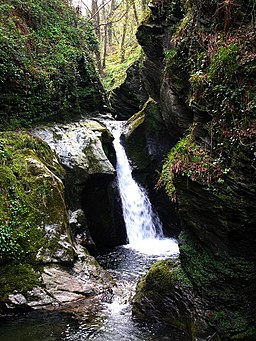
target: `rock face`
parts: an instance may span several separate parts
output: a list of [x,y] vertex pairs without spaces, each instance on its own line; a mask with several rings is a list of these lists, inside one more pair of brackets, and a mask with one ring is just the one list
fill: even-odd
[[172,139],[165,125],[158,105],[151,97],[145,104],[142,110],[137,113],[127,121],[123,137],[127,154],[133,165],[133,175],[140,184],[147,189],[152,205],[158,213],[164,227],[164,232],[166,235],[173,236],[177,235],[179,230],[176,216],[172,204],[167,196],[162,189],[156,190],[156,184],[158,180],[158,174],[157,172],[161,170],[163,159],[173,144]]
[[[8,296],[8,301],[7,305],[9,310],[20,309],[21,307],[24,309],[32,309],[61,310],[72,311],[72,305],[79,303],[82,305],[81,310],[86,311],[87,300],[92,299],[96,300],[97,299],[105,300],[111,296],[111,289],[113,286],[113,281],[111,277],[106,271],[102,270],[93,257],[86,254],[81,262],[79,259],[73,266],[68,269],[59,264],[53,264],[45,266],[41,274],[42,286],[36,286],[24,294],[18,293],[12,294]],[[77,308],[75,313],[78,313]]]
[[[62,307],[66,303],[90,296],[98,296],[108,292],[113,283],[110,277],[96,262],[78,242],[79,238],[74,241],[68,220],[68,214],[64,196],[64,187],[61,179],[66,173],[57,161],[55,155],[47,144],[40,139],[27,133],[17,132],[0,133],[1,158],[0,197],[1,224],[0,233],[0,257],[1,261],[0,270],[0,314],[21,309]],[[77,222],[77,238],[80,231]],[[75,218],[73,213],[73,224]],[[80,223],[84,222],[80,218]]]
[[110,99],[110,103],[115,112],[115,118],[119,120],[126,120],[140,110],[145,102],[147,101],[148,95],[145,89],[140,68],[141,61],[137,61],[132,65],[128,68],[126,78],[124,82],[119,87],[114,89],[111,94]]
[[151,97],[159,103],[161,113],[166,126],[173,138],[177,140],[184,131],[189,127],[193,120],[193,114],[184,101],[184,89],[188,88],[189,84],[186,78],[182,73],[175,72],[175,75],[165,72],[164,57],[164,50],[170,47],[170,36],[169,29],[176,24],[182,16],[179,2],[173,4],[172,14],[170,12],[168,0],[162,4],[159,2],[151,3],[151,9],[152,13],[148,20],[139,27],[137,33],[137,38],[145,53],[146,57],[142,69],[143,78],[147,91]]
[[[126,235],[125,228],[121,213],[114,213],[118,205],[119,196],[115,182],[115,169],[109,160],[114,161],[114,154],[112,144],[112,138],[106,127],[98,121],[86,119],[77,122],[66,124],[48,126],[35,129],[33,133],[39,136],[49,144],[56,153],[59,161],[66,168],[65,188],[69,206],[72,211],[79,209],[83,210],[86,217],[88,229],[93,240],[97,247],[106,247],[126,243]],[[90,250],[92,246],[88,239]]]
[[72,202],[70,203],[70,207],[79,207],[80,195],[82,184],[88,180],[91,174],[100,174],[102,173],[113,177],[115,173],[114,168],[107,157],[103,148],[105,148],[106,152],[110,149],[111,137],[108,133],[106,127],[94,120],[83,120],[77,122],[64,125],[64,124],[59,125],[55,124],[47,127],[40,127],[33,130],[33,133],[41,138],[55,151],[59,161],[65,168],[68,172],[67,176],[68,178],[65,184],[69,193],[69,197],[72,197]]
[[216,340],[214,337],[214,331],[207,327],[202,318],[205,312],[200,304],[200,300],[192,289],[192,285],[177,262],[176,263],[170,260],[163,260],[154,264],[150,269],[147,274],[142,277],[137,286],[135,295],[133,299],[133,313],[136,317],[168,324],[181,331],[181,340],[191,340],[195,338],[202,341],[212,334],[212,340]]
[[[148,83],[148,91],[159,104],[163,119],[174,142],[184,134],[190,137],[191,144],[185,145],[185,138],[176,144],[165,163],[162,174],[167,190],[176,189],[177,210],[181,224],[180,245],[180,259],[182,268],[192,285],[191,289],[199,304],[206,311],[203,315],[189,306],[189,298],[183,288],[179,303],[174,299],[167,300],[176,290],[170,282],[165,294],[160,300],[163,304],[163,310],[159,302],[154,309],[159,319],[166,319],[181,306],[188,308],[179,310],[184,320],[196,316],[203,324],[200,330],[204,330],[204,323],[213,328],[205,338],[227,340],[252,340],[256,338],[255,320],[256,290],[254,281],[255,273],[255,232],[256,220],[254,208],[256,204],[255,173],[255,111],[251,105],[255,105],[255,68],[253,64],[255,57],[251,43],[255,41],[254,34],[248,23],[249,17],[244,15],[244,21],[238,21],[243,12],[243,0],[235,10],[232,6],[230,21],[225,15],[227,8],[221,8],[221,2],[191,1],[189,10],[178,1],[170,2],[166,1],[163,5],[158,2],[151,3],[152,15],[140,28],[137,35],[147,56],[144,73]],[[156,273],[152,272],[152,281],[156,281],[158,287],[149,292],[149,286],[144,282],[138,287],[139,293],[135,298],[135,313],[152,317],[152,313],[147,307],[154,303],[162,285]],[[159,51],[164,51],[165,59],[165,67],[161,62]],[[190,330],[190,336],[194,341],[198,336]],[[160,43],[161,47],[155,53],[151,50]],[[148,66],[153,64],[153,80]],[[247,5],[252,9],[253,3],[248,1]],[[209,18],[215,13],[213,23]],[[242,100],[241,93],[249,100]],[[223,34],[224,42],[218,39]],[[240,83],[244,85],[241,91]],[[213,37],[217,38],[213,44]]]

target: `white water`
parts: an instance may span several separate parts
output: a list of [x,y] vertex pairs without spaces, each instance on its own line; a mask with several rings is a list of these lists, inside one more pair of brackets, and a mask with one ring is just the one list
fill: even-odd
[[116,122],[116,124],[111,126],[112,133],[114,137],[114,141],[113,143],[116,153],[116,157],[117,161],[116,168],[118,180],[119,191],[122,203],[123,214],[126,227],[129,244],[127,246],[146,254],[153,254],[157,255],[178,253],[178,245],[176,241],[172,239],[165,239],[163,235],[162,225],[158,216],[153,210],[149,199],[145,190],[139,185],[135,181],[132,176],[132,170],[124,148],[121,143],[120,138],[122,131],[122,122]]
[[181,331],[161,325],[160,321],[144,324],[132,317],[131,299],[134,294],[137,281],[148,269],[153,263],[160,259],[177,258],[179,251],[177,242],[172,239],[163,238],[162,226],[158,217],[153,211],[145,190],[138,186],[132,177],[131,169],[124,150],[120,143],[121,129],[115,131],[111,130],[116,138],[114,142],[117,158],[117,172],[127,232],[130,244],[118,247],[98,255],[97,259],[100,264],[111,273],[117,284],[113,289],[113,297],[110,303],[104,302],[90,312],[85,310],[84,316],[76,321],[75,316],[63,315],[50,317],[49,312],[44,316],[37,316],[38,312],[33,312],[26,317],[21,316],[22,319],[0,320],[0,340],[6,340],[10,341],[19,340],[33,341],[37,340],[54,341],[79,341],[83,340],[106,341],[114,341],[118,340],[129,341],[162,341],[166,340],[177,341],[186,341],[188,336]]

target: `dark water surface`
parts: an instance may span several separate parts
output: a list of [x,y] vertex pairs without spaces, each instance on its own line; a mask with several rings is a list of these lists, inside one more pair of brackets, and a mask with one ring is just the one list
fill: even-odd
[[168,328],[160,323],[155,324],[138,321],[132,317],[130,301],[134,293],[136,283],[138,280],[154,262],[160,259],[168,259],[177,257],[176,247],[171,244],[169,251],[164,250],[165,254],[155,255],[145,254],[127,247],[123,246],[101,252],[97,258],[99,263],[112,274],[116,281],[117,285],[114,289],[113,297],[110,303],[102,303],[97,310],[90,315],[82,316],[79,320],[70,314],[51,312],[32,312],[19,316],[0,319],[0,341],[79,341],[85,340],[108,341],[162,341],[166,340],[175,341],[188,341],[188,337],[178,330]]

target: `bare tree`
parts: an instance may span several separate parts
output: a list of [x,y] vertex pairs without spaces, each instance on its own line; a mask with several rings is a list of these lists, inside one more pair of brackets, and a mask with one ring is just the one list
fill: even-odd
[[[100,73],[102,73],[105,68],[106,64],[107,47],[108,41],[108,28],[109,24],[105,24],[103,28],[103,38],[102,40],[103,44],[103,48],[102,59]],[[105,0],[102,0],[102,10],[103,22],[106,23],[107,23],[108,20],[106,12]]]
[[123,28],[122,32],[120,48],[121,54],[121,62],[124,62],[125,54],[125,46],[124,46],[126,35],[128,22],[129,12],[129,0],[126,0],[125,13]]
[[[94,26],[97,37],[99,42],[101,41],[100,26],[100,17],[99,12],[98,1],[96,0],[92,0],[91,5],[91,18],[93,21]],[[95,53],[97,65],[100,73],[102,68],[101,65],[101,61],[100,52],[98,48]]]

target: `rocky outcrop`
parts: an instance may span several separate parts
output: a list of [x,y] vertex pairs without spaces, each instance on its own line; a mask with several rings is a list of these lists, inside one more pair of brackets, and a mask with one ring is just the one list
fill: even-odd
[[71,229],[73,237],[74,238],[77,245],[81,245],[87,249],[90,253],[90,254],[94,254],[96,250],[96,246],[91,236],[88,226],[87,219],[86,219],[84,211],[81,209],[77,209],[75,212],[69,211],[69,222]]
[[71,186],[70,197],[72,192],[72,204],[77,207],[80,200],[80,193],[79,193],[81,185],[86,182],[91,174],[106,174],[112,176],[115,174],[115,170],[108,158],[106,154],[110,153],[111,139],[112,139],[105,126],[94,120],[85,119],[77,122],[66,124],[54,124],[51,126],[44,126],[33,129],[33,133],[42,139],[55,151],[59,161],[65,168],[68,172],[68,177],[71,177],[71,172],[73,176],[72,180],[66,180],[66,186]]
[[[176,194],[171,196],[176,203],[182,231],[180,235],[180,256],[181,266],[192,285],[191,289],[205,311],[203,318],[209,326],[215,330],[214,337],[224,340],[255,340],[255,313],[256,291],[253,279],[255,275],[255,231],[256,219],[254,209],[256,201],[255,190],[255,118],[254,110],[255,102],[255,69],[252,65],[255,60],[254,48],[255,38],[254,31],[248,23],[249,17],[243,10],[242,1],[238,6],[224,7],[220,1],[192,1],[182,8],[179,1],[159,3],[152,4],[152,17],[140,27],[138,35],[149,61],[157,67],[160,81],[153,82],[147,76],[149,87],[152,82],[152,95],[159,103],[164,122],[174,140],[186,135],[170,152],[163,168],[162,178],[169,193]],[[172,312],[189,302],[189,298],[183,294],[179,303],[171,299],[166,303],[165,297],[160,298],[164,304],[164,309],[159,303],[155,309],[162,319],[166,319],[167,311]],[[162,42],[162,46],[165,50],[165,69],[149,50],[154,48],[149,42],[156,38]],[[149,299],[149,305],[154,294],[148,292],[147,285],[139,288],[141,294],[137,296],[135,304],[143,314],[148,315],[147,304],[144,310],[139,306]],[[174,26],[175,20],[183,18],[173,12],[175,7],[180,7],[185,16],[179,25]],[[161,289],[161,280],[156,275],[155,280],[160,286],[153,292],[157,295]],[[174,289],[170,283],[165,295],[170,298]],[[159,28],[155,31],[151,28],[162,23],[162,37]],[[249,1],[247,5],[249,11],[253,11],[253,2]],[[147,32],[151,35],[157,32],[154,38],[146,38]],[[187,311],[182,311],[183,319],[187,316]],[[197,338],[190,330],[190,338]],[[207,335],[213,340],[213,332]],[[170,31],[175,32],[171,38]],[[144,74],[150,73],[149,68]]]
[[77,304],[79,304],[81,311],[85,312],[87,304],[91,304],[92,299],[96,301],[100,299],[102,301],[106,300],[111,296],[114,283],[110,275],[100,267],[92,256],[84,255],[83,259],[78,261],[71,267],[67,268],[60,264],[50,264],[44,267],[41,274],[41,285],[36,286],[24,293],[14,293],[9,295],[5,311],[11,312],[17,310],[26,309],[24,310],[35,309],[73,311],[72,307],[76,304],[76,314],[80,313]]
[[[1,179],[0,204],[1,219],[0,238],[0,307],[0,313],[12,312],[16,310],[27,309],[63,307],[66,303],[74,302],[83,298],[99,296],[108,293],[113,283],[111,278],[88,253],[86,249],[79,242],[79,230],[78,223],[76,223],[76,239],[74,240],[69,223],[63,183],[61,179],[66,173],[57,161],[55,155],[47,144],[40,139],[25,132],[6,132],[0,134],[1,161],[0,166]],[[75,219],[73,214],[71,221]],[[80,218],[80,224],[84,222]]]
[[188,77],[181,68],[176,68],[174,75],[167,72],[167,63],[165,59],[165,51],[171,47],[170,37],[171,38],[170,32],[177,23],[182,17],[182,13],[181,6],[179,1],[173,3],[170,10],[168,1],[163,3],[159,2],[151,3],[150,8],[152,13],[148,20],[139,27],[137,33],[137,37],[138,41],[142,47],[146,57],[142,67],[143,78],[147,91],[151,97],[159,103],[162,117],[169,132],[172,137],[177,140],[186,129],[188,129],[193,120],[193,113],[186,104],[184,99],[189,87]]
[[206,340],[209,336],[213,340],[218,340],[214,336],[214,332],[205,324],[204,319],[205,309],[201,303],[200,298],[193,292],[191,283],[184,273],[179,264],[169,260],[162,260],[154,264],[146,274],[142,277],[137,286],[135,295],[133,299],[133,313],[138,319],[156,321],[159,323],[164,323],[173,327],[180,331],[180,340],[191,340],[196,339],[201,341]]
[[[96,120],[84,119],[73,123],[65,124],[55,124],[51,126],[37,128],[33,130],[33,133],[39,136],[49,144],[56,153],[59,161],[62,164],[66,171],[65,183],[66,195],[69,207],[73,212],[80,208],[84,211],[89,231],[92,238],[97,247],[105,247],[123,244],[126,242],[126,234],[123,220],[119,207],[119,196],[117,188],[115,184],[115,170],[110,161],[111,159],[113,164],[115,158],[112,143],[112,137],[107,129],[105,125]],[[88,238],[84,238],[82,242],[88,241],[88,246],[91,250],[92,245]]]
[[162,162],[163,158],[168,152],[172,145],[170,136],[162,118],[158,104],[153,99],[149,99],[145,104],[142,110],[137,113],[128,120],[125,126],[124,136],[127,155],[132,160],[134,169],[137,170],[151,171],[157,169]]
[[158,179],[158,174],[162,167],[162,161],[165,156],[173,144],[173,140],[168,131],[163,120],[158,104],[151,98],[143,105],[143,109],[130,118],[125,125],[123,137],[127,154],[133,165],[133,174],[136,179],[143,187],[147,189],[152,205],[158,213],[164,227],[164,233],[167,235],[176,236],[179,230],[177,220],[172,203],[162,189],[155,190]]
[[126,120],[140,110],[145,102],[147,101],[148,95],[145,89],[144,83],[142,78],[141,69],[142,61],[137,61],[128,68],[126,72],[126,78],[124,82],[120,86],[116,88],[111,92],[110,99],[110,103],[115,112],[114,115],[117,120]]

